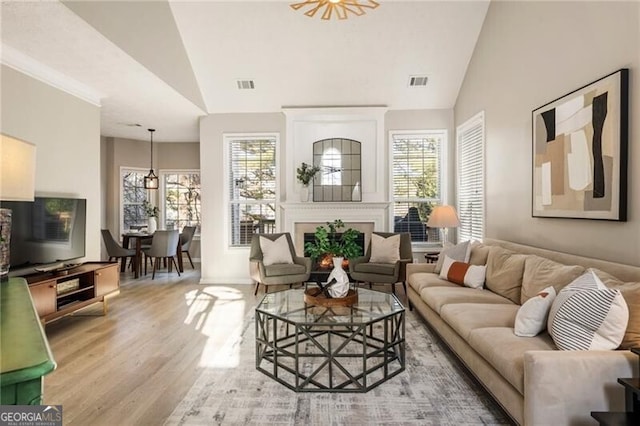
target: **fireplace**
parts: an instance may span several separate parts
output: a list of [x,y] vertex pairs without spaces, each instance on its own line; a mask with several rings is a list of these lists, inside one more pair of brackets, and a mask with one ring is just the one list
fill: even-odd
[[[329,253],[322,256],[318,259],[312,264],[312,271],[318,271],[329,270],[333,268],[332,260],[333,254]],[[303,234],[304,248],[304,257],[310,257],[306,249],[307,242],[314,242],[315,238],[315,234],[306,232]],[[365,245],[365,234],[361,232],[356,239],[356,243],[360,246],[362,250],[362,254],[364,255],[366,250]],[[343,262],[343,267],[346,271],[348,268],[348,261],[346,258]],[[336,233],[336,239],[340,239],[343,233]]]

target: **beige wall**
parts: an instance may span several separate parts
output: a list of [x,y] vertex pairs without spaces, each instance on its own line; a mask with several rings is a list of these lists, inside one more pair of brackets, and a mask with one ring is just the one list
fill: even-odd
[[100,164],[100,108],[95,106],[10,68],[2,65],[1,72],[1,129],[3,133],[31,142],[37,146],[35,195],[79,197],[87,199],[86,260],[96,260],[100,258],[101,244],[100,232],[102,204],[100,192],[101,185]]
[[[486,183],[487,187],[486,236],[594,257],[640,265],[640,198],[637,194],[640,180],[640,150],[635,142],[640,134],[640,121],[636,118],[640,106],[640,90],[635,82],[640,63],[640,2],[492,2],[455,107],[456,126],[483,109],[486,114]],[[628,218],[627,223],[590,220],[531,218],[531,110],[623,67],[630,68],[630,110]]]
[[[120,235],[120,174],[121,168],[138,168],[147,173],[150,166],[150,140],[139,140],[120,138],[106,137],[101,140],[105,157],[102,164],[106,171],[105,183],[103,189],[105,196],[105,219],[104,226],[110,230],[114,236]],[[199,143],[167,142],[158,143],[154,142],[154,158],[153,162],[155,173],[159,174],[160,169],[184,170],[185,169],[196,170],[200,169],[199,152]],[[190,252],[193,257],[199,258],[199,242],[194,240]],[[157,204],[157,191],[152,191],[152,201]],[[107,257],[105,252],[102,257]]]

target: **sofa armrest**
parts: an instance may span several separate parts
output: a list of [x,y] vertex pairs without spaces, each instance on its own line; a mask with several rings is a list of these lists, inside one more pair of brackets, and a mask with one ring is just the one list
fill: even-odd
[[524,425],[535,425],[565,424],[569,425],[588,424],[595,424],[590,415],[590,411],[624,411],[624,388],[616,382],[618,378],[638,376],[638,356],[628,351],[568,351],[554,350],[552,351],[529,351],[524,354]]
[[410,280],[410,276],[414,273],[434,273],[434,271],[436,264],[422,263],[411,263],[407,265],[406,273],[407,277],[407,280]]

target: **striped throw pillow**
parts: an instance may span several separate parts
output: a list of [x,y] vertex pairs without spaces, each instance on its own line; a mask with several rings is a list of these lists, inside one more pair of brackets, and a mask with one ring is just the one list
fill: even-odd
[[560,350],[612,350],[618,348],[624,336],[627,325],[629,315],[627,306],[620,291],[613,289],[608,289],[592,271],[588,271],[561,290],[553,302],[549,315],[548,324],[548,329],[555,344]]

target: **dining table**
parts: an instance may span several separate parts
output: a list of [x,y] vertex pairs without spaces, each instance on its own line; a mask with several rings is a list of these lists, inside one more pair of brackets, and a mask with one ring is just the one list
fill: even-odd
[[[151,244],[154,235],[146,232],[132,232],[130,231],[122,234],[123,247],[128,249],[133,248],[135,249],[135,255],[133,263],[134,278],[139,278],[142,273],[142,247],[143,243]],[[183,238],[181,233],[178,241],[177,252],[176,252],[178,263],[178,268],[180,272],[184,272],[184,268],[182,256],[182,250]],[[121,272],[124,272],[125,266],[125,262],[123,262],[121,266]]]

